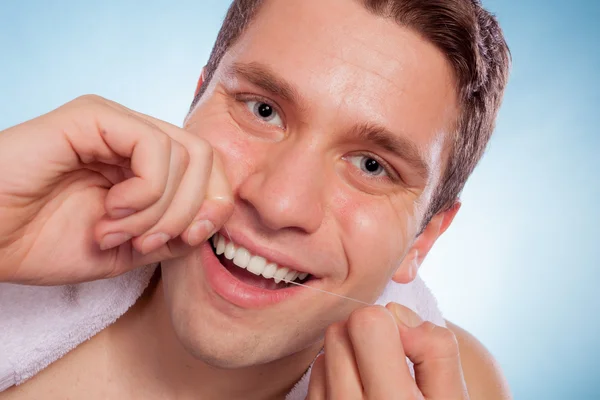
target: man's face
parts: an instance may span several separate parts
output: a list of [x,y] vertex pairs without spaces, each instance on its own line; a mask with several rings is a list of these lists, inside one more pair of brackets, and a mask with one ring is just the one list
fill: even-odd
[[418,35],[392,21],[372,15],[358,3],[345,0],[306,0],[298,1],[267,1],[250,27],[224,57],[200,103],[189,118],[185,128],[210,142],[221,158],[235,195],[235,212],[220,233],[232,246],[218,257],[209,242],[189,257],[165,264],[163,271],[165,296],[177,336],[194,355],[218,366],[237,367],[268,362],[317,345],[327,325],[346,317],[358,304],[305,288],[275,284],[275,280],[257,276],[233,264],[225,255],[268,276],[277,270],[271,264],[310,274],[306,283],[314,287],[369,302],[375,301],[413,245],[433,190],[438,183],[447,158],[446,139],[458,114],[452,72],[442,53]]

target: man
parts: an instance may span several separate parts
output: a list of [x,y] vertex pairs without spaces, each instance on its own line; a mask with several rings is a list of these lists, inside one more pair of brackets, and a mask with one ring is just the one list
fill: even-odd
[[[422,261],[440,235],[447,229],[459,208],[458,195],[483,152],[492,131],[508,75],[509,54],[496,21],[474,0],[415,1],[407,0],[236,0],[230,9],[202,78],[183,130],[99,98],[86,96],[46,115],[3,132],[0,138],[0,281],[38,285],[69,284],[116,276],[134,268],[161,261],[160,276],[124,317],[26,383],[0,394],[1,399],[42,398],[141,398],[266,399],[284,397],[315,359],[308,395],[310,399],[504,399],[510,397],[492,358],[477,341],[454,325],[438,328],[398,305],[372,307],[285,283],[289,280],[372,304],[390,280],[406,284],[414,280]],[[414,361],[416,380],[412,379],[404,356]]]

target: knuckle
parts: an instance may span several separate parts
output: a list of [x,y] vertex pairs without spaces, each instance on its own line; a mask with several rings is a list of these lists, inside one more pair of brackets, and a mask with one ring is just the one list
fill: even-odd
[[172,140],[169,136],[161,131],[157,128],[155,129],[154,130],[154,136],[159,146],[169,152],[172,150],[173,141]]
[[161,182],[155,181],[151,181],[146,195],[149,201],[153,203],[157,202],[160,198],[161,199],[164,193],[164,187]]
[[205,168],[210,168],[213,163],[213,148],[203,140],[200,141],[194,140],[188,143],[187,148],[192,163],[198,168],[207,169]]
[[213,149],[211,145],[205,140],[201,138],[194,136],[189,145],[189,152],[195,157],[203,159],[210,159],[212,162]]
[[186,147],[177,142],[173,142],[172,145],[173,145],[172,150],[175,155],[176,155],[179,165],[185,169],[189,166],[190,162],[190,154],[186,148]]
[[388,313],[383,307],[379,306],[372,306],[368,307],[364,307],[353,311],[348,319],[348,330],[362,330],[367,326],[388,322],[390,321],[389,311]]
[[101,279],[109,279],[117,277],[123,273],[122,268],[121,269],[117,262],[112,262],[114,263],[107,263],[102,272]]
[[104,98],[98,95],[94,94],[86,94],[80,96],[75,99],[75,101],[86,102],[91,103],[104,101]]
[[454,333],[449,329],[429,323],[427,323],[433,325],[430,327],[432,336],[431,351],[438,357],[442,358],[456,356],[459,352],[459,347],[457,339]]
[[74,99],[70,104],[77,107],[82,106],[97,106],[102,104],[106,101],[103,97],[93,94],[85,94]]

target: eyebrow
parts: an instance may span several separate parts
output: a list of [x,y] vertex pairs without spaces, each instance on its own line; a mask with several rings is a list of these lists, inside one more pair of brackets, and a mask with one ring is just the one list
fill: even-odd
[[280,77],[268,66],[256,62],[246,63],[238,63],[233,64],[227,71],[228,75],[234,77],[241,77],[254,85],[271,94],[289,102],[300,107],[303,103],[301,96],[295,87]]
[[353,130],[353,136],[360,141],[370,142],[386,151],[395,155],[402,159],[417,173],[419,177],[426,181],[429,179],[431,169],[427,162],[424,161],[418,148],[414,143],[405,137],[393,133],[381,126],[370,124],[362,124],[357,126]]

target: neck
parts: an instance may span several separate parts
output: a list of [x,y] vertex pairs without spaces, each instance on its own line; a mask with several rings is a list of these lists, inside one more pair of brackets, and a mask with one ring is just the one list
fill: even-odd
[[111,327],[110,340],[114,344],[116,361],[121,370],[131,371],[131,375],[123,376],[122,384],[138,392],[140,388],[147,388],[153,392],[169,394],[168,398],[250,399],[283,399],[293,386],[303,375],[321,348],[321,343],[282,359],[265,364],[238,369],[227,369],[217,368],[192,357],[180,343],[173,329],[163,295],[162,285],[159,281],[155,288],[151,288],[147,292],[127,314]]

